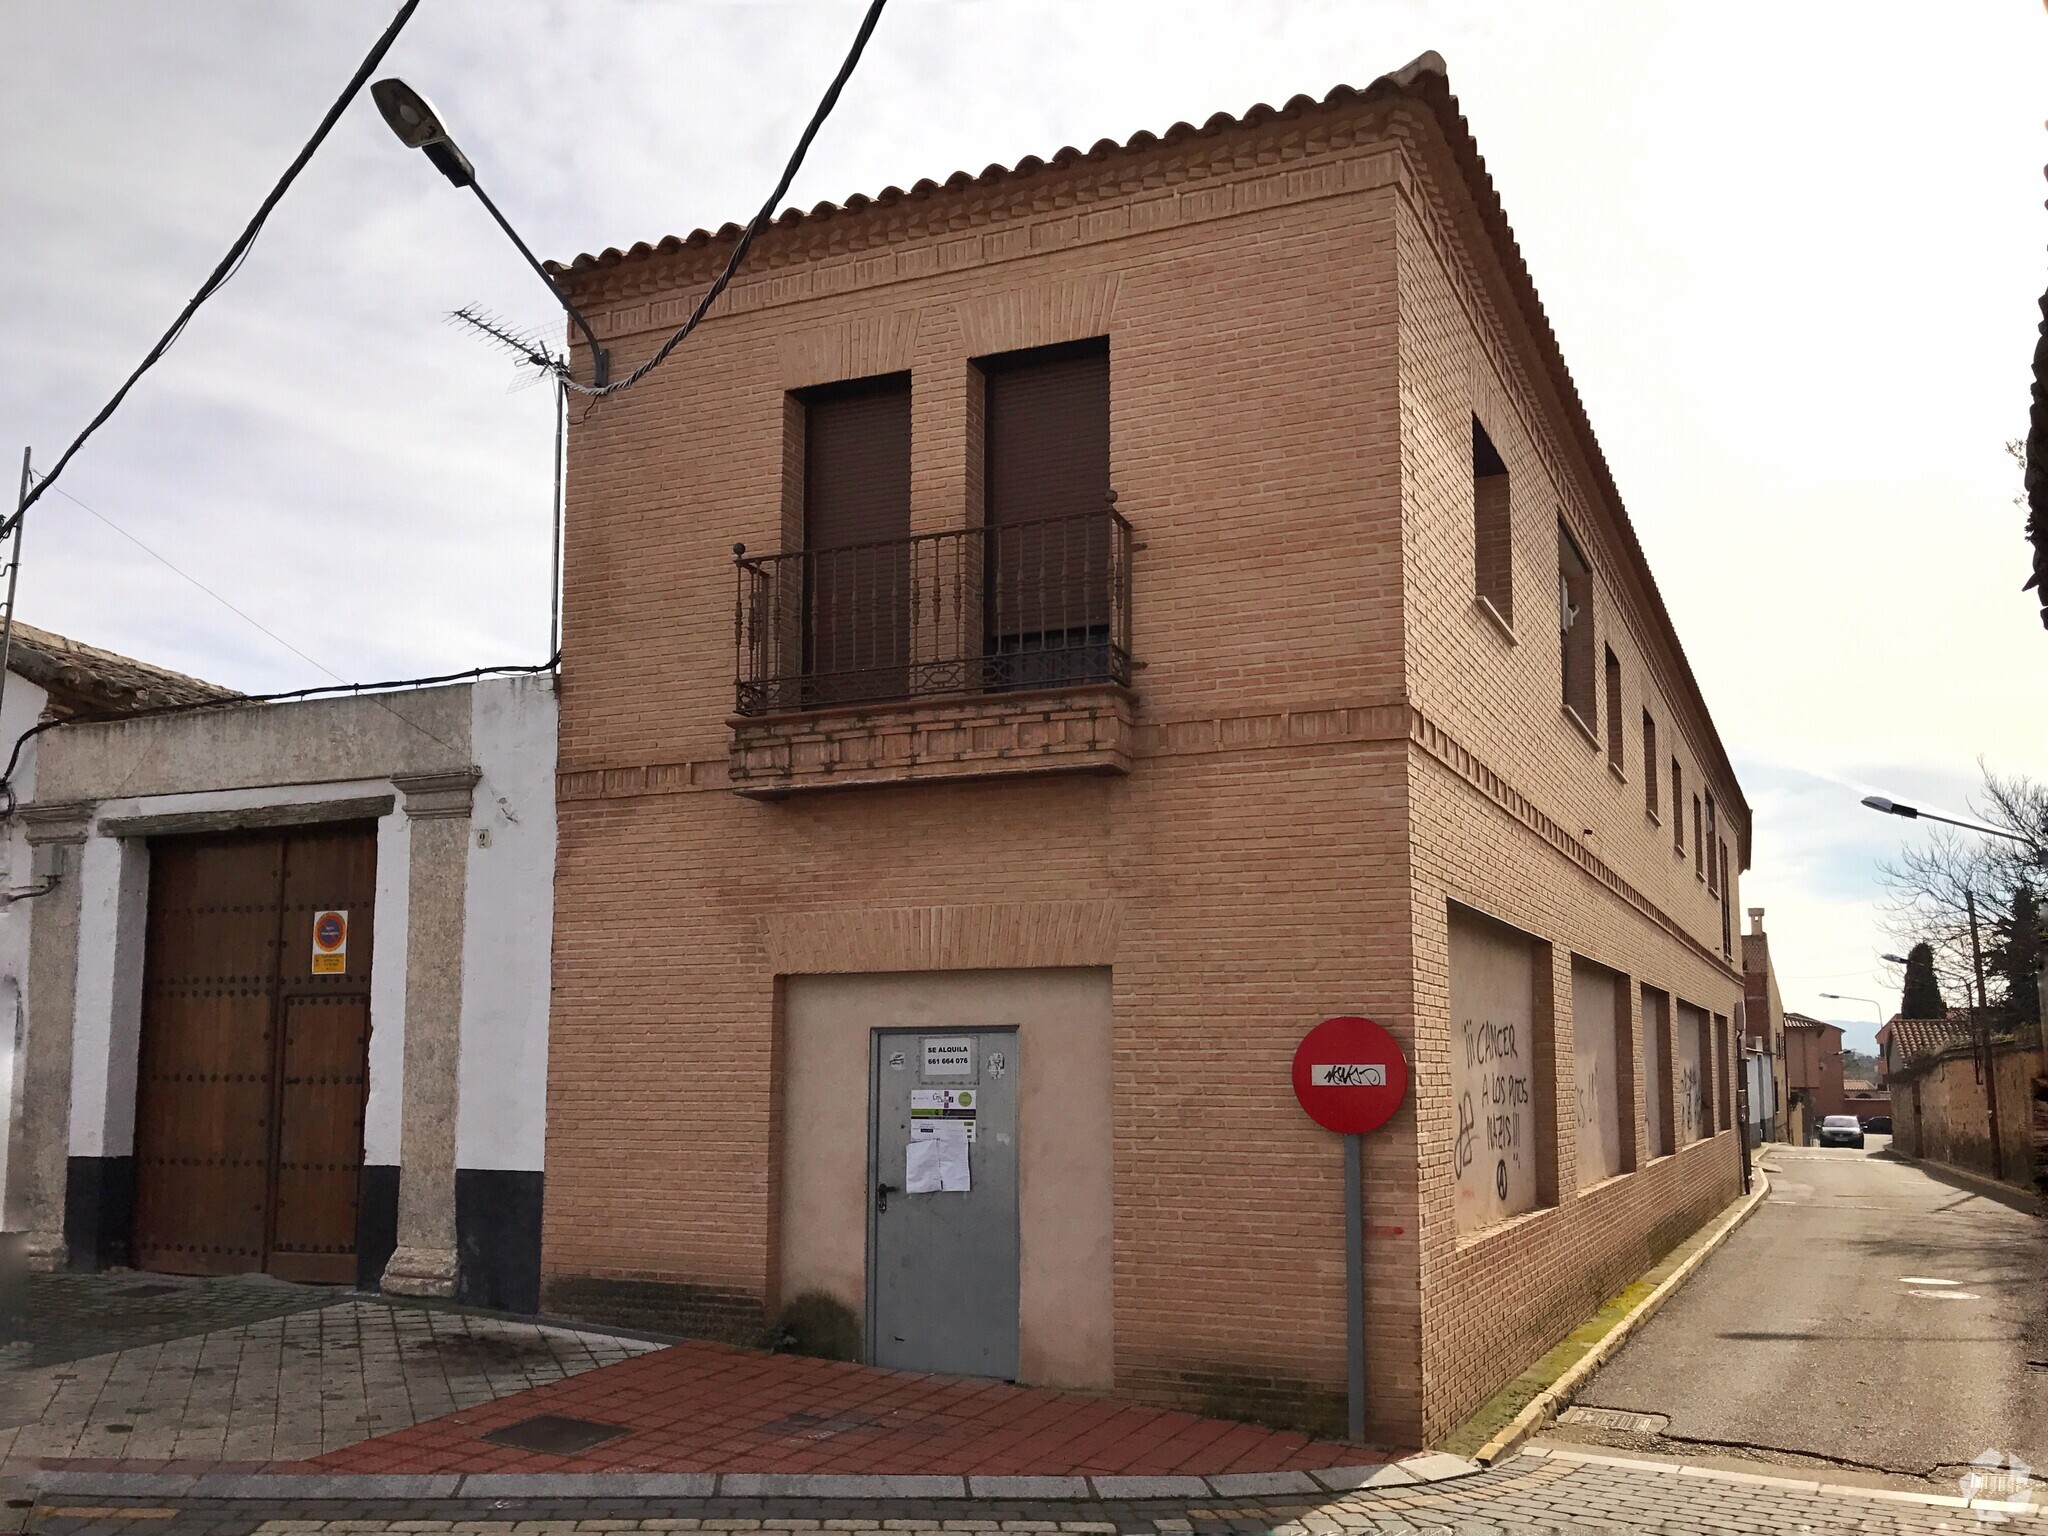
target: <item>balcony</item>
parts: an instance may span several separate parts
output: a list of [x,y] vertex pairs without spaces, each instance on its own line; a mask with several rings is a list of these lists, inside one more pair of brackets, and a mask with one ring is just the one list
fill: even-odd
[[1130,710],[1130,524],[1111,507],[1083,514],[832,548],[752,557],[737,547],[736,666],[732,779],[741,794],[781,794],[799,788],[1034,771],[1127,771]]

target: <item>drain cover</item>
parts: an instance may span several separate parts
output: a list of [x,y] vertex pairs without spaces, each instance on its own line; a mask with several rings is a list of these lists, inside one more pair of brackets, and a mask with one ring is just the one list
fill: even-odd
[[759,1433],[777,1438],[789,1438],[814,1441],[829,1439],[842,1434],[878,1426],[882,1420],[876,1416],[851,1413],[827,1415],[806,1411],[798,1411],[763,1425]]
[[625,1432],[622,1426],[555,1415],[542,1415],[517,1422],[485,1434],[482,1438],[488,1442],[546,1454],[571,1455],[611,1440]]
[[1659,1434],[1669,1424],[1669,1416],[1653,1413],[1641,1413],[1575,1405],[1559,1415],[1559,1422],[1579,1427],[1640,1434]]

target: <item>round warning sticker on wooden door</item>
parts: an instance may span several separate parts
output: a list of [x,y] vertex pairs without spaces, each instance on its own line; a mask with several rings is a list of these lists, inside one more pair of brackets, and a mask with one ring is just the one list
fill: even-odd
[[348,914],[346,910],[323,910],[315,913],[313,920],[313,944],[311,970],[314,975],[337,975],[346,973]]

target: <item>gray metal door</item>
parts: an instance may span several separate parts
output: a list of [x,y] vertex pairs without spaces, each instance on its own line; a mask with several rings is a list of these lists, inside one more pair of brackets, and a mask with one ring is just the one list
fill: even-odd
[[1015,1379],[1018,1364],[1019,1262],[1017,1121],[1018,1039],[1015,1029],[878,1031],[873,1035],[869,1231],[869,1362],[887,1367]]

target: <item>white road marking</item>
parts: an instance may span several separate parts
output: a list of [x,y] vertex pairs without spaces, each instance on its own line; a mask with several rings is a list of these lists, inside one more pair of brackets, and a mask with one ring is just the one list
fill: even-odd
[[1940,1278],[1907,1276],[1900,1278],[1900,1283],[1912,1285],[1946,1287],[1957,1286],[1962,1282]]
[[1978,1293],[1956,1290],[1913,1290],[1906,1293],[1912,1296],[1930,1299],[1957,1300],[1972,1300],[1981,1299]]

